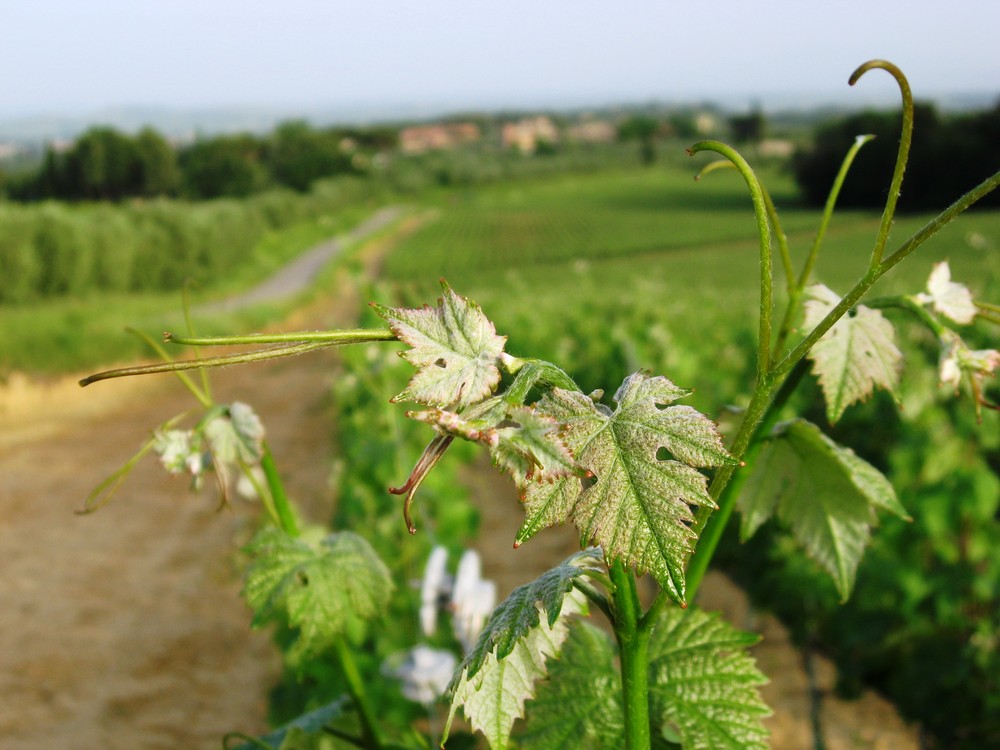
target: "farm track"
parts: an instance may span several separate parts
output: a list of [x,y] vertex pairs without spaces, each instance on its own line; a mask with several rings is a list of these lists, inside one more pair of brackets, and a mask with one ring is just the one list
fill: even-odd
[[[232,508],[218,511],[213,487],[188,495],[184,479],[166,477],[153,460],[143,460],[109,506],[90,516],[75,516],[88,492],[134,452],[156,424],[194,405],[176,379],[165,376],[94,385],[82,392],[74,382],[14,385],[0,404],[0,596],[0,746],[6,750],[215,748],[226,731],[258,732],[265,728],[267,692],[281,665],[267,635],[248,630],[249,613],[240,599],[236,551],[250,532],[257,509],[237,499]],[[832,698],[833,669],[825,662],[813,659],[812,681],[780,625],[750,609],[741,593],[722,578],[712,578],[703,589],[705,607],[725,610],[737,625],[766,633],[755,653],[772,681],[765,695],[778,712],[771,722],[775,749],[812,749],[816,723],[820,723],[827,750],[917,748],[914,732],[906,729],[888,704],[871,694],[851,704]],[[250,368],[228,368],[212,374],[217,401],[248,400],[260,414],[291,492],[312,520],[328,518],[332,501],[328,477],[331,432],[324,409],[333,354],[322,352]],[[472,469],[466,478],[480,500],[510,494],[509,502],[483,503],[483,524],[496,544],[483,550],[485,574],[496,579],[503,594],[574,549],[576,535],[564,529],[550,532],[511,554],[514,498],[507,483],[485,466]],[[359,305],[342,278],[336,287],[341,291],[285,322],[287,329],[351,324]],[[374,263],[386,246],[377,242],[365,258]]]

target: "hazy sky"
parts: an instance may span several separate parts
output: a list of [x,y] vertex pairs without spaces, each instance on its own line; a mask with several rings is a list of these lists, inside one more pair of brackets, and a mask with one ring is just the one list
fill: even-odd
[[885,98],[893,89],[886,74],[872,73],[852,93],[845,81],[859,63],[876,56],[890,59],[906,70],[917,97],[971,91],[1000,93],[1000,1],[996,0],[734,0],[727,2],[652,0],[363,0],[0,0],[0,115],[82,114],[110,107],[146,105],[175,107],[399,105],[437,107],[567,104],[746,97],[747,102],[777,94],[812,94],[819,97]]

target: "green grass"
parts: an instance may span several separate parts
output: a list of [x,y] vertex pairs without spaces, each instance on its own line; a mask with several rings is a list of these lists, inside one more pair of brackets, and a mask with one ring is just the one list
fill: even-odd
[[[508,348],[513,354],[549,358],[567,368],[583,388],[614,389],[623,376],[641,367],[664,373],[685,387],[698,386],[695,406],[711,410],[749,388],[758,304],[758,249],[751,203],[741,179],[734,173],[715,173],[696,183],[691,180],[693,170],[655,169],[539,180],[529,184],[502,185],[456,194],[431,223],[394,250],[384,269],[408,303],[430,301],[437,293],[437,279],[444,276],[456,290],[476,300],[510,341]],[[933,261],[950,259],[954,276],[988,299],[1000,297],[1000,212],[978,212],[961,217],[882,280],[874,293],[921,291]],[[835,214],[814,277],[844,294],[864,271],[879,223],[878,213]],[[780,212],[797,271],[812,244],[820,212],[795,206],[792,182],[780,174],[763,175]],[[897,220],[889,244],[890,252],[931,217],[919,216]],[[782,310],[784,279],[775,256],[777,316]]]
[[[457,192],[437,220],[415,235],[386,263],[386,276],[401,279],[444,272],[457,277],[516,265],[525,266],[585,258],[610,258],[667,250],[692,249],[752,236],[754,222],[751,204],[737,174],[714,174],[700,183],[693,182],[694,163],[690,171],[655,169],[621,171],[583,176],[564,176],[525,183],[490,186],[473,191]],[[792,212],[785,231],[804,229],[801,210]],[[790,198],[793,188],[787,179],[781,178],[774,197]]]

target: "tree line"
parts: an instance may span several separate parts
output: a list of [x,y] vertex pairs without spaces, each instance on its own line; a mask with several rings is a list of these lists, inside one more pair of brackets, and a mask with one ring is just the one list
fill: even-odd
[[[917,103],[914,113],[914,132],[910,156],[899,204],[899,211],[914,212],[939,209],[955,200],[973,185],[991,176],[1000,165],[1000,104],[999,100],[992,110],[955,116],[943,116],[933,105]],[[901,113],[866,111],[817,127],[812,148],[798,152],[793,163],[795,177],[805,199],[811,205],[822,206],[844,156],[859,134],[872,134],[877,137],[861,150],[844,183],[838,202],[842,207],[881,208],[885,202],[899,145],[901,130]],[[982,207],[1000,207],[1000,193],[994,192],[978,203]]]
[[217,198],[242,198],[279,186],[305,193],[318,179],[362,172],[367,154],[395,146],[396,132],[389,128],[340,128],[316,129],[301,121],[286,122],[267,135],[239,134],[201,138],[177,148],[153,128],[145,128],[133,136],[103,125],[88,129],[67,149],[46,148],[40,167],[21,175],[8,177],[6,191],[9,198],[18,201],[60,200],[67,201],[119,201],[130,198],[176,197],[198,200]]

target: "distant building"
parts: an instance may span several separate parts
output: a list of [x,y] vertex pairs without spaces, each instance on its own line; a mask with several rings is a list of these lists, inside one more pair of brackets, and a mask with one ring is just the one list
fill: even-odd
[[480,139],[481,135],[479,127],[473,123],[441,123],[404,128],[399,134],[399,145],[403,153],[410,154],[419,154],[434,150],[445,150],[476,141]]
[[760,141],[757,147],[760,157],[771,158],[786,159],[792,156],[795,150],[796,146],[791,140],[783,139],[765,139]]
[[694,123],[697,132],[701,135],[709,135],[718,131],[720,127],[719,119],[713,114],[706,112],[700,112],[695,117]]
[[26,153],[26,149],[21,145],[14,143],[0,143],[0,160],[12,158],[20,155]]
[[559,139],[559,131],[551,119],[545,116],[536,116],[506,123],[502,126],[502,143],[505,148],[515,148],[526,154],[534,153],[541,143],[555,144]]
[[612,123],[605,120],[588,120],[569,127],[566,132],[567,139],[571,141],[590,143],[611,143],[617,139],[617,127]]

